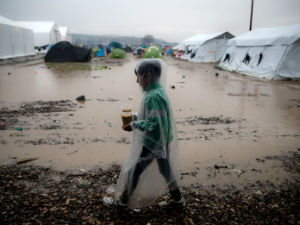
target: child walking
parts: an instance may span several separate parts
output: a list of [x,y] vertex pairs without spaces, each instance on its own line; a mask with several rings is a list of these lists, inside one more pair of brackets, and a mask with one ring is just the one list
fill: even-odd
[[123,126],[123,130],[133,133],[131,149],[130,154],[123,166],[119,176],[115,196],[117,204],[131,208],[140,208],[148,206],[158,197],[168,191],[171,197],[170,201],[160,202],[160,206],[178,205],[184,206],[184,200],[178,186],[178,167],[177,144],[176,128],[171,109],[171,106],[163,84],[166,74],[166,67],[163,61],[158,59],[146,59],[140,61],[136,66],[135,71],[137,82],[142,89],[144,94],[137,120],[134,121],[127,125]]

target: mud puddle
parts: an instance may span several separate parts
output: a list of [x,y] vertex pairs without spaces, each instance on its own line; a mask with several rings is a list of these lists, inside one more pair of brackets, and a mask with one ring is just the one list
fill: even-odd
[[[112,163],[122,164],[129,152],[131,139],[130,134],[121,130],[120,106],[131,102],[135,111],[138,111],[142,93],[137,85],[133,70],[138,59],[130,56],[126,61],[97,59],[86,66],[68,65],[47,65],[42,62],[19,65],[0,66],[0,121],[2,125],[0,132],[0,161],[2,165],[13,164],[19,159],[25,157],[38,157],[39,159],[28,164],[50,167],[55,169],[76,171],[80,169],[89,170],[95,167],[109,167]],[[263,163],[257,160],[271,156],[276,158],[288,152],[295,152],[299,146],[299,126],[300,120],[299,97],[300,91],[298,82],[278,82],[257,80],[218,70],[219,76],[215,76],[215,70],[212,64],[197,64],[186,62],[179,62],[171,58],[166,58],[166,62],[169,66],[166,88],[171,100],[178,130],[179,152],[183,184],[241,184],[260,180],[280,183],[286,179],[293,179],[293,174],[282,169],[282,162],[278,160],[267,160]],[[79,103],[76,98],[83,94],[87,100],[83,103]]]

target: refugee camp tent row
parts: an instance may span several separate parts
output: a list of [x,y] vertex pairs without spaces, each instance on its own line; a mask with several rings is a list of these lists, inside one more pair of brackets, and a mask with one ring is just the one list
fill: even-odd
[[33,55],[35,54],[34,45],[34,39],[32,30],[26,28],[4,17],[0,16],[0,59],[3,59],[19,57]]
[[288,78],[295,79],[300,79],[300,24],[289,26],[257,29],[246,33],[229,41],[227,48],[219,65],[222,68],[229,71],[234,71],[243,74],[255,77],[269,79],[275,79],[275,80]]
[[60,35],[60,40],[63,41],[67,41],[71,43],[72,43],[72,39],[70,31],[68,27],[59,26],[58,28]]
[[222,32],[224,33],[206,34],[198,34],[186,39],[180,43],[180,50],[184,50],[184,54],[181,57],[181,59],[190,61],[195,62],[216,62],[220,61],[223,55],[226,48],[226,45],[229,39],[233,38],[234,36],[228,32]]
[[60,34],[57,26],[55,22],[49,21],[42,21],[44,22],[36,21],[17,21],[17,25],[18,24],[27,28],[33,30],[34,38],[34,45],[37,52],[46,52],[48,47],[60,41]]

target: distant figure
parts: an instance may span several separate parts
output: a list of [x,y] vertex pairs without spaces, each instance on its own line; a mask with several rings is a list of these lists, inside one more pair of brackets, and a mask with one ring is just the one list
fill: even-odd
[[243,58],[243,63],[247,65],[248,65],[251,60],[251,58],[248,53],[247,53],[244,59]]
[[222,61],[225,62],[227,61],[230,62],[230,54],[228,52],[225,56],[224,60]]
[[262,53],[259,54],[259,59],[257,65],[258,66],[260,64],[263,57]]
[[178,54],[178,60],[182,59],[181,58],[181,54],[179,50],[177,56]]

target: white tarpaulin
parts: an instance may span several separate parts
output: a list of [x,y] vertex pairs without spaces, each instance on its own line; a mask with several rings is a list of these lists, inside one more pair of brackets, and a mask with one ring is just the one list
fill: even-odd
[[277,80],[289,78],[294,79],[300,79],[300,63],[299,65],[300,57],[300,24],[288,26],[258,29],[248,32],[238,37],[232,39],[228,42],[227,47],[220,63],[219,66],[224,69],[255,77],[269,79],[273,79]]
[[[17,21],[17,25],[18,24],[33,30],[34,38],[34,44],[36,48],[36,49],[43,46],[49,46],[56,43],[60,41],[60,35],[59,31],[55,22],[49,21]],[[46,51],[46,49],[42,49],[42,51]]]
[[1,16],[0,17],[0,37],[1,35],[0,44],[0,59],[4,59],[18,57],[26,56],[35,54],[34,45],[33,31],[29,29],[25,28],[10,20]]
[[62,26],[58,27],[58,29],[60,33],[60,40],[63,41],[67,41],[71,43],[72,43],[72,38],[68,27],[60,27]]
[[229,39],[234,37],[233,35],[227,32],[222,32],[224,33],[206,34],[201,34],[195,35],[181,42],[180,47],[180,49],[184,50],[186,52],[181,56],[181,60],[182,59],[194,62],[215,62],[220,61],[220,60],[224,53],[225,47]]

